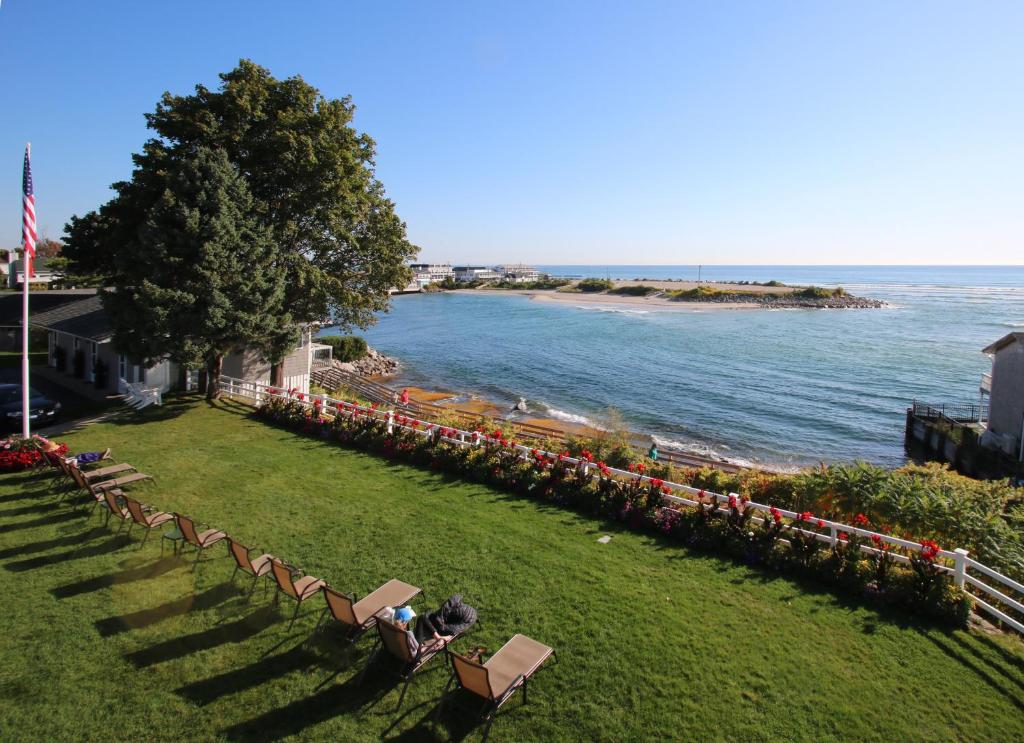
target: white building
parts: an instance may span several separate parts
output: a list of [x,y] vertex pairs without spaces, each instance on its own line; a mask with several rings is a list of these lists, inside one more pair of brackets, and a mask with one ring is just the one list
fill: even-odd
[[992,372],[983,377],[980,389],[983,398],[987,395],[989,399],[988,427],[982,438],[982,444],[1024,460],[1024,380],[1024,332],[1011,332],[985,348],[982,352],[992,357]]
[[503,280],[512,283],[525,283],[538,281],[540,278],[540,272],[535,268],[521,264],[504,264],[506,265],[497,266],[496,270]]
[[418,283],[427,278],[427,283],[437,283],[454,278],[454,272],[451,264],[411,264],[410,267],[414,274],[414,280]]
[[485,281],[489,281],[498,280],[500,277],[499,273],[490,267],[482,266],[455,266],[453,270],[455,278],[461,282],[469,282],[478,280]]

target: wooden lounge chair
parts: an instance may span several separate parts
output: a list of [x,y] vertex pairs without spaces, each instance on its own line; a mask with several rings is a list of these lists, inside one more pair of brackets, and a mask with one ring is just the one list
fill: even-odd
[[[177,525],[186,543],[196,548],[196,556],[193,568],[197,565],[203,552],[208,548],[227,538],[226,532],[211,528],[200,531],[195,522],[189,517],[179,514],[174,514]],[[198,526],[208,526],[203,523]]]
[[139,547],[144,546],[151,532],[174,519],[173,514],[154,510],[129,497],[124,497],[125,505],[130,514],[132,522],[129,526],[128,535],[130,536],[131,529],[137,524],[143,527],[147,533]]
[[419,644],[415,655],[411,652],[405,630],[380,616],[375,623],[379,635],[377,648],[368,660],[367,664],[359,678],[360,683],[366,672],[379,656],[385,654],[397,660],[400,664],[395,671],[404,683],[395,711],[400,708],[415,673],[425,666],[436,655],[442,654],[448,644],[460,635],[453,635],[447,640],[436,640],[432,638]]
[[422,593],[422,589],[393,578],[358,602],[353,595],[344,594],[326,585],[323,590],[327,605],[317,625],[318,629],[329,614],[346,628],[346,638],[353,646],[364,633],[375,625],[379,612],[388,607],[404,605]]
[[102,492],[107,489],[120,488],[137,483],[147,481],[154,481],[153,477],[144,473],[135,472],[119,478],[97,480],[87,478],[84,472],[73,464],[68,463],[69,472],[78,487],[92,495],[94,500],[102,500]]
[[124,504],[124,495],[122,491],[115,489],[102,491],[101,497],[107,509],[107,515],[104,523],[108,525],[111,515],[115,516],[120,522],[118,529],[118,534],[126,522],[130,521],[131,517],[131,513]]
[[254,589],[256,584],[260,577],[269,575],[271,571],[271,562],[275,556],[268,554],[262,554],[254,559],[250,557],[251,549],[229,538],[229,549],[236,563],[235,570],[232,574],[231,581],[233,582],[235,577],[239,570],[252,576],[253,580],[250,589],[250,594]]
[[448,649],[448,654],[452,664],[452,677],[449,683],[456,682],[458,687],[483,700],[484,704],[480,712],[486,725],[481,741],[486,741],[498,709],[521,687],[523,691],[523,703],[527,703],[527,682],[542,666],[549,657],[555,656],[554,649],[518,633],[484,663],[475,662]]
[[295,621],[302,603],[307,599],[317,594],[326,584],[323,580],[303,575],[303,571],[297,567],[289,565],[277,558],[271,558],[271,571],[279,589],[275,597],[276,604],[282,592],[296,602],[295,610],[287,628],[290,629]]

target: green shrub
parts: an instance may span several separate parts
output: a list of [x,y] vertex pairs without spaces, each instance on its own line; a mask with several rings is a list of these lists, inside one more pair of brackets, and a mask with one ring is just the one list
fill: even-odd
[[718,297],[738,293],[733,291],[722,290],[711,286],[701,285],[692,289],[673,292],[671,298],[678,301],[701,300],[714,297]]
[[615,288],[608,290],[610,294],[624,295],[629,296],[648,296],[659,291],[655,286],[642,285],[632,285]]
[[365,339],[358,336],[341,336],[334,335],[330,336],[324,336],[317,338],[318,342],[331,346],[333,350],[333,358],[343,362],[347,362],[356,361],[365,357],[368,352],[368,347]]
[[815,299],[826,299],[844,296],[846,292],[843,287],[839,287],[832,289],[814,286],[810,286],[794,291],[791,296],[795,297]]
[[575,287],[578,291],[590,293],[607,291],[613,288],[614,284],[610,279],[588,278],[578,282]]

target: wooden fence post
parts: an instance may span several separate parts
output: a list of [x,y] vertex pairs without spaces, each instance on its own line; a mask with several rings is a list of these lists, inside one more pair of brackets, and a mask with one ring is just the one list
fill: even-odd
[[969,553],[968,551],[962,548],[956,548],[954,552],[956,556],[954,560],[954,581],[955,585],[962,589],[964,589],[966,573],[966,559]]

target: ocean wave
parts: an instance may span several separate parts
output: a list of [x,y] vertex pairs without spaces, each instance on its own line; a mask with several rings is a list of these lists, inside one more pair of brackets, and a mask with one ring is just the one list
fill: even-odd
[[650,314],[649,310],[630,309],[618,308],[603,306],[591,306],[575,305],[574,307],[578,309],[609,313],[635,315],[643,315]]
[[1002,326],[1013,328],[1024,328],[1024,322],[1004,322]]
[[799,471],[799,467],[794,467],[776,464],[770,464],[740,457],[730,456],[725,456],[709,445],[697,442],[684,442],[676,440],[663,438],[658,436],[651,436],[653,440],[660,449],[695,455],[704,458],[724,462],[742,467],[757,469],[764,469],[782,473]]
[[545,409],[545,414],[550,417],[561,421],[595,428],[600,428],[595,423],[585,416],[571,413],[554,408],[542,402]]

